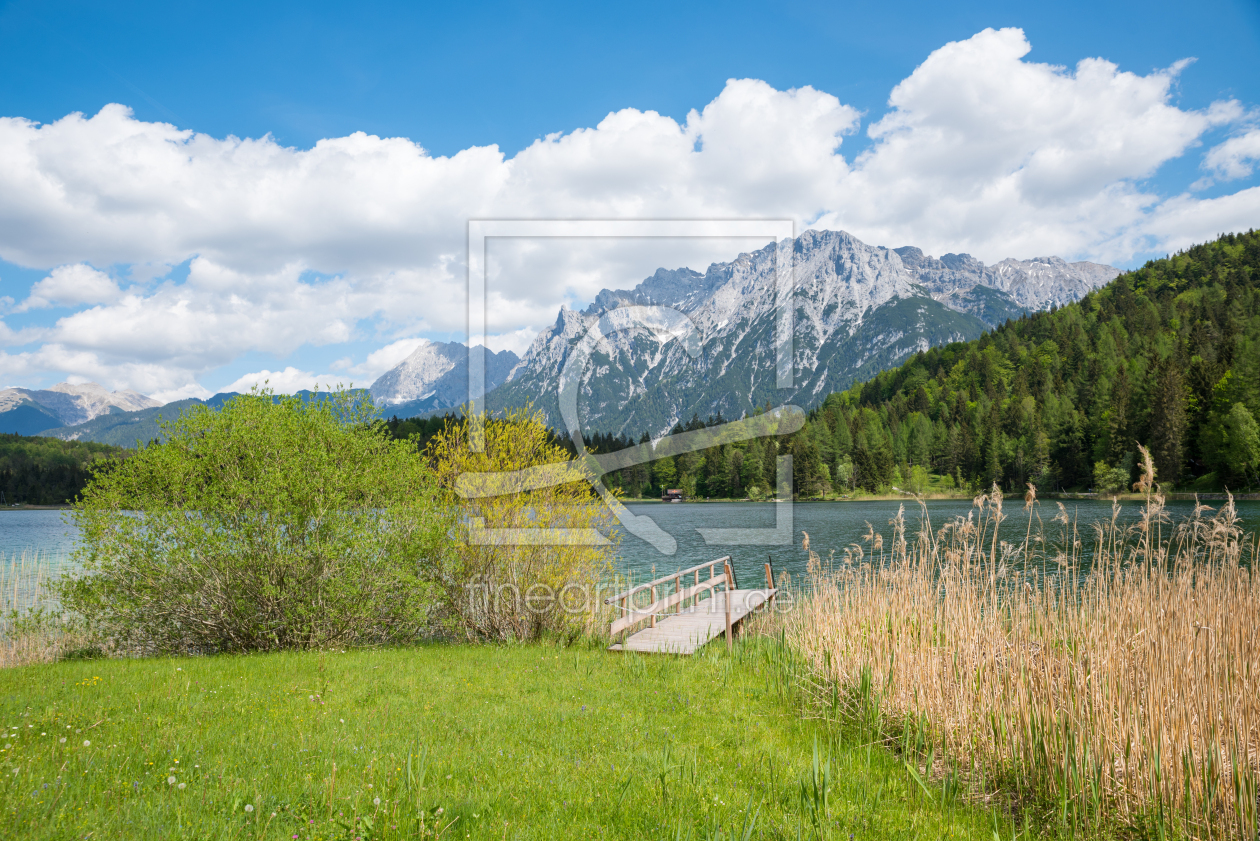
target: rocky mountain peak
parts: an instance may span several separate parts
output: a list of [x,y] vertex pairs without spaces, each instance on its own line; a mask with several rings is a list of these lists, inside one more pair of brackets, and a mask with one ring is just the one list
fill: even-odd
[[[690,268],[660,269],[628,290],[602,290],[592,305],[579,312],[562,308],[554,326],[539,335],[503,385],[487,397],[491,410],[533,401],[554,424],[558,377],[574,341],[604,311],[629,304],[670,306],[687,314],[704,338],[700,358],[691,360],[677,343],[662,344],[646,331],[625,330],[608,337],[613,356],[602,358],[583,375],[584,423],[603,431],[659,434],[695,413],[702,417],[719,412],[731,419],[768,401],[811,406],[831,391],[841,389],[934,344],[971,338],[1011,317],[1075,299],[1113,278],[1119,270],[1093,264],[1069,264],[1058,258],[1026,261],[1006,260],[991,268],[967,253],[948,253],[937,259],[910,245],[894,249],[868,245],[845,231],[807,230],[796,238],[736,256],[729,262],[711,264],[703,274]],[[774,357],[777,269],[780,260],[791,260],[795,317],[794,366],[797,372],[794,394],[776,388]]]
[[[417,413],[423,410],[458,406],[467,401],[469,348],[460,342],[432,342],[426,341],[395,367],[386,372],[371,385],[369,392],[377,403],[388,406],[406,403],[424,405],[411,408]],[[490,352],[480,345],[472,348],[471,355],[484,357],[486,389],[491,389],[502,383],[520,359],[510,351]]]
[[24,404],[35,404],[65,426],[78,425],[113,411],[134,411],[163,405],[158,401],[132,390],[110,391],[96,383],[60,383],[47,389],[8,388],[0,392],[0,413]]

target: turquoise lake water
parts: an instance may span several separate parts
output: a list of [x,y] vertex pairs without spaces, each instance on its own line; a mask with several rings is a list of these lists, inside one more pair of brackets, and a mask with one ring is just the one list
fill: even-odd
[[[888,523],[899,507],[895,501],[798,503],[792,506],[793,540],[792,546],[729,546],[707,545],[696,528],[772,528],[776,522],[773,504],[735,503],[629,504],[632,513],[650,516],[677,540],[678,548],[674,556],[664,555],[637,537],[623,533],[618,552],[617,568],[640,581],[650,578],[654,566],[657,576],[729,554],[733,559],[737,579],[741,585],[764,581],[764,563],[769,557],[776,571],[785,570],[797,578],[805,573],[806,556],[799,546],[803,530],[811,535],[811,547],[825,558],[833,549],[839,557],[847,544],[860,543],[869,521],[889,542],[892,530]],[[0,559],[40,552],[53,572],[65,566],[78,534],[63,512],[54,510],[0,511]],[[1092,541],[1091,522],[1111,517],[1111,503],[1088,500],[1064,502],[1070,514],[1076,517],[1086,549]],[[1021,501],[1008,500],[1001,538],[1017,544],[1023,541],[1028,520]],[[972,507],[969,501],[929,501],[926,506],[935,529],[954,516],[966,516]],[[1249,500],[1236,502],[1244,527],[1253,532],[1260,526],[1260,501]],[[1058,527],[1050,522],[1058,511],[1051,500],[1036,505],[1049,538],[1058,534]],[[1174,522],[1190,515],[1193,502],[1171,502],[1167,505]],[[909,533],[916,532],[920,517],[918,504],[905,505]],[[1140,503],[1123,504],[1121,521],[1129,525],[1139,517]]]
[[[888,522],[899,510],[896,502],[874,501],[866,502],[799,502],[793,505],[793,546],[707,546],[695,528],[771,528],[775,522],[773,505],[752,503],[634,504],[627,506],[636,514],[650,516],[679,542],[677,555],[666,557],[637,537],[623,534],[620,550],[620,567],[641,581],[650,578],[653,564],[658,576],[727,554],[733,558],[737,582],[742,586],[764,582],[764,563],[769,557],[775,571],[785,570],[798,580],[805,572],[807,558],[801,547],[802,532],[809,532],[812,549],[825,559],[833,549],[839,558],[848,544],[859,543],[869,555],[869,544],[862,542],[868,522],[883,534],[886,548],[893,530]],[[1092,522],[1111,519],[1112,503],[1091,500],[1063,501],[1070,517],[1075,517],[1083,545],[1087,550],[1093,538]],[[1003,509],[1008,518],[1003,523],[999,538],[1018,545],[1024,541],[1029,519],[1021,501],[1007,500]],[[925,503],[934,531],[956,516],[966,517],[973,508],[969,500],[936,500]],[[1047,540],[1056,539],[1061,527],[1051,522],[1059,510],[1053,501],[1040,501],[1033,510],[1041,517]],[[1260,527],[1260,500],[1235,502],[1245,528],[1250,532]],[[912,501],[904,506],[908,535],[917,532],[920,520],[920,506]],[[1175,524],[1191,514],[1194,502],[1169,502],[1167,508]],[[1122,504],[1120,522],[1126,526],[1139,519],[1141,503]]]

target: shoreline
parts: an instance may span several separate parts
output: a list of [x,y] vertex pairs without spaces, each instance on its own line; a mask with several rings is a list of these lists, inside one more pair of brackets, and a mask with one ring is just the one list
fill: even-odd
[[[864,495],[856,497],[807,498],[791,500],[796,504],[911,501],[970,501],[974,499],[974,494],[957,494],[931,493],[920,496],[905,494]],[[1114,495],[1080,492],[1053,492],[1038,495],[1038,501],[1063,500],[1108,502],[1114,499],[1120,502],[1143,502],[1146,498],[1145,494],[1131,493]],[[779,500],[771,498],[756,500],[745,498],[689,499],[668,502],[654,498],[621,498],[621,504],[658,504],[662,505],[683,504],[747,503],[754,504],[774,503]],[[1162,495],[1169,502],[1220,501],[1227,499],[1227,492],[1167,492]],[[1232,493],[1234,501],[1260,501],[1260,493]],[[1023,501],[1023,493],[1010,493],[1002,495],[1004,500]]]

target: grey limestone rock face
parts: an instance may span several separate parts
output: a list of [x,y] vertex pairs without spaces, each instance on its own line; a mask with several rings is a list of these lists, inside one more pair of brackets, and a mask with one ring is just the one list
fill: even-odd
[[[469,349],[462,343],[426,342],[400,363],[375,381],[369,391],[375,401],[387,407],[398,404],[423,404],[430,409],[455,407],[467,401]],[[512,351],[488,352],[480,345],[472,349],[473,355],[484,357],[486,388],[491,389],[503,383],[519,359]]]
[[[767,403],[814,406],[829,392],[844,388],[933,345],[973,338],[1011,317],[1071,301],[1115,278],[1119,270],[1090,263],[1067,263],[1059,258],[1007,260],[990,267],[968,254],[947,254],[937,259],[912,246],[893,249],[867,245],[846,232],[806,230],[797,238],[711,265],[703,274],[688,268],[661,269],[629,290],[603,290],[585,311],[562,309],[553,325],[541,333],[501,385],[486,397],[492,411],[530,403],[543,411],[549,423],[561,425],[557,401],[559,375],[575,342],[607,309],[627,305],[665,305],[687,314],[704,340],[699,358],[691,359],[677,341],[663,343],[645,330],[617,332],[608,337],[611,354],[597,352],[581,376],[580,412],[585,429],[637,436],[644,431],[656,437],[693,415],[735,417]],[[776,387],[775,356],[776,268],[780,259],[793,261],[794,386],[784,391]]]
[[46,389],[7,388],[0,392],[0,413],[9,411],[28,402],[37,404],[66,426],[78,425],[113,411],[133,411],[160,406],[159,402],[147,396],[131,390],[109,391],[95,382],[78,384],[61,383]]

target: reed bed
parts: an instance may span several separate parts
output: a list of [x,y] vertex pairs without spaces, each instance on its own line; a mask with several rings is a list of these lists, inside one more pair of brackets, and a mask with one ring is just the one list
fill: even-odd
[[[783,635],[807,663],[806,687],[820,707],[871,726],[879,738],[900,745],[910,768],[951,788],[1030,810],[1074,833],[1129,827],[1152,837],[1257,838],[1260,777],[1260,586],[1255,538],[1245,538],[1231,498],[1217,511],[1200,504],[1185,522],[1171,524],[1149,466],[1142,484],[1147,495],[1140,522],[1127,529],[1117,525],[1119,511],[1082,533],[1063,508],[1042,528],[1033,487],[1025,499],[1026,538],[1019,546],[998,540],[997,527],[1008,515],[999,489],[976,498],[974,511],[935,530],[924,507],[919,532],[908,539],[903,507],[893,519],[889,547],[872,527],[865,541],[826,561],[811,551],[809,594],[781,621]],[[1085,543],[1093,543],[1088,565],[1082,560]]]
[[76,625],[66,619],[51,585],[51,565],[46,555],[38,552],[23,552],[0,560],[0,668],[57,661],[72,652],[84,650],[89,644],[88,636]]

